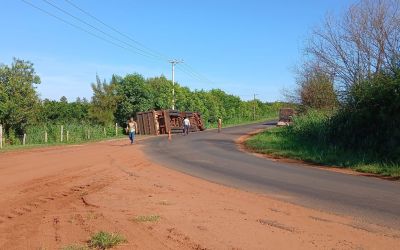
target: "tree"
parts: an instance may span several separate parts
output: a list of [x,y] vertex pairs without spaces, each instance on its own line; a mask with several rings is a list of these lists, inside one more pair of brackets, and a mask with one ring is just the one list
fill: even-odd
[[91,105],[89,109],[89,114],[90,118],[99,123],[103,125],[107,125],[112,124],[115,120],[114,114],[116,110],[118,98],[116,88],[116,83],[111,83],[111,81],[108,85],[104,79],[103,83],[97,75],[96,78],[96,83],[92,83],[91,88],[92,86],[93,94],[92,101]]
[[145,84],[145,80],[142,75],[136,74],[127,74],[124,78],[117,82],[116,89],[117,94],[119,98],[115,114],[116,119],[119,124],[125,124],[127,120],[131,117],[135,117],[137,112],[143,111],[147,111],[154,108],[152,104],[151,95],[148,85]]
[[36,113],[39,101],[39,99],[34,85],[40,83],[40,78],[35,72],[32,62],[21,60],[14,58],[11,67],[4,65],[0,65],[0,122],[4,127],[7,134],[11,130],[21,133],[25,127],[27,125],[34,122],[36,118]]
[[42,101],[39,111],[37,115],[39,122],[47,124],[58,124],[81,123],[87,123],[89,119],[88,112],[90,105],[89,103],[77,102],[73,102],[57,101],[46,99]]
[[296,78],[297,87],[294,91],[285,93],[287,98],[293,102],[300,104],[301,111],[306,111],[307,109],[332,110],[338,106],[338,100],[336,92],[334,86],[333,77],[329,76],[325,71],[320,68],[318,64],[309,62],[305,63],[301,69],[297,71],[297,80]]
[[68,99],[64,96],[63,95],[60,99],[60,102],[63,103],[68,103]]
[[308,57],[318,62],[327,75],[333,76],[335,81],[338,85],[341,95],[344,99],[349,98],[348,92],[353,85],[358,84],[378,73],[384,69],[391,70],[395,69],[400,55],[400,0],[363,0],[351,6],[340,20],[331,16],[327,16],[323,25],[315,29],[305,50]]
[[400,163],[400,129],[398,125],[400,122],[400,116],[398,113],[400,109],[400,68],[392,72],[392,70],[387,71],[383,71],[365,82],[352,88],[353,103],[342,108],[343,109],[331,118],[331,141],[342,147],[354,150],[358,150],[370,156],[378,155],[383,160]]
[[153,101],[153,107],[156,109],[168,109],[172,107],[172,82],[166,79],[165,76],[159,76],[161,77],[150,78],[146,80],[146,82],[149,86],[149,90],[151,94],[151,97]]

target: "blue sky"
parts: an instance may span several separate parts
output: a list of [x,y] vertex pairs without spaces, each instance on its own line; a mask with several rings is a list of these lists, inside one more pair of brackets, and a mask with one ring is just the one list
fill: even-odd
[[[254,93],[263,101],[283,100],[282,89],[294,88],[295,82],[292,68],[301,60],[303,45],[312,28],[320,23],[328,11],[339,15],[354,1],[334,0],[273,1],[261,0],[219,0],[136,1],[131,0],[96,1],[92,0],[69,0],[73,3],[154,51],[160,52],[168,58],[182,59],[201,76],[196,76],[178,69],[174,78],[182,85],[194,89],[204,89],[219,88],[231,94],[237,95],[246,100],[251,99]],[[110,79],[113,73],[123,76],[127,74],[136,72],[148,77],[163,75],[171,79],[171,66],[167,61],[143,56],[128,50],[122,49],[74,28],[47,15],[18,0],[0,0],[1,5],[0,24],[2,28],[0,43],[0,63],[10,64],[13,57],[32,61],[43,82],[37,88],[41,98],[59,99],[62,95],[73,101],[77,96],[89,98],[93,95],[90,86],[97,74],[102,78]],[[63,0],[46,0],[52,3],[119,39],[136,46],[130,41],[108,29],[76,9]],[[41,0],[25,0],[39,7],[101,36],[105,35],[80,23]]]

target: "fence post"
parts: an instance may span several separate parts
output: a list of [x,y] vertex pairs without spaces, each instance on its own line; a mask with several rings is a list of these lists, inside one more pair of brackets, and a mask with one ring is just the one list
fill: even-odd
[[105,138],[106,136],[106,128],[104,126],[103,131]]
[[88,136],[88,140],[90,140],[90,129],[88,129],[87,132]]
[[26,133],[24,133],[23,138],[23,144],[25,147],[26,143]]
[[48,135],[46,130],[45,132],[45,136],[44,140],[45,138],[45,143],[49,142],[48,141]]
[[1,124],[0,126],[0,149],[4,148],[3,147],[3,128]]
[[67,129],[66,134],[66,140],[68,143],[69,139],[69,131]]
[[115,123],[115,135],[118,136],[118,123]]
[[61,125],[61,136],[60,139],[61,137],[61,142],[63,142],[63,125]]

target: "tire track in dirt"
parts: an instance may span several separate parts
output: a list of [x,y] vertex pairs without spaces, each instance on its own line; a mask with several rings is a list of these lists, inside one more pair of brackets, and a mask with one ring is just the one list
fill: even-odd
[[[69,206],[76,204],[79,206],[86,206],[82,201],[86,195],[96,192],[107,186],[116,178],[112,176],[112,171],[106,168],[99,169],[97,168],[90,171],[85,170],[73,171],[68,174],[63,174],[55,178],[53,176],[40,178],[38,183],[31,181],[18,190],[14,192],[18,194],[14,200],[0,203],[0,249],[12,249],[15,239],[22,238],[31,233],[37,233],[34,228],[41,224],[41,222],[47,213],[57,207]],[[61,242],[61,237],[58,233],[60,220],[55,216],[53,223],[56,242]],[[81,172],[86,172],[85,175],[78,176]],[[1,230],[7,228],[16,230]]]
[[[264,196],[233,189],[204,181],[152,164],[136,146],[125,146],[125,142],[115,142],[89,145],[71,150],[64,148],[62,154],[52,150],[39,153],[29,153],[26,169],[39,168],[39,172],[28,171],[32,178],[23,172],[23,165],[15,169],[13,165],[15,157],[8,160],[9,166],[0,171],[0,176],[5,172],[14,175],[15,181],[0,182],[0,190],[9,190],[7,196],[0,197],[0,249],[57,249],[74,244],[85,245],[92,234],[101,230],[120,233],[129,240],[117,249],[263,249],[267,247],[285,249],[293,249],[294,245],[301,249],[364,248],[368,246],[382,246],[395,250],[397,239],[389,237],[390,231],[364,230],[355,221],[277,201]],[[134,220],[138,216],[150,216],[155,214],[159,219],[155,221],[138,222]]]

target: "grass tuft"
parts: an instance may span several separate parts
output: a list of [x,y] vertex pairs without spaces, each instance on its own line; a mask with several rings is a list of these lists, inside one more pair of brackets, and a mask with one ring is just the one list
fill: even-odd
[[133,219],[133,221],[138,222],[155,222],[159,220],[160,218],[160,216],[158,215],[140,215],[142,216],[138,216]]
[[60,249],[63,250],[89,250],[89,248],[87,246],[83,245],[70,245],[66,246]]
[[106,249],[111,248],[127,241],[123,236],[117,233],[110,233],[102,231],[99,232],[91,236],[91,238],[89,242],[89,247],[94,248],[102,249],[102,250]]

